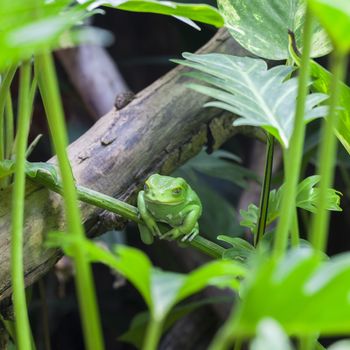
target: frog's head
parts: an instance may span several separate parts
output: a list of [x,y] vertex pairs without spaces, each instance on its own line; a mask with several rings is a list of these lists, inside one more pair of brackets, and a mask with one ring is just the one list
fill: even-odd
[[154,174],[149,177],[145,183],[144,188],[144,192],[145,200],[148,202],[167,205],[177,205],[182,203],[186,201],[188,186],[186,182],[183,178],[175,178],[167,176],[163,176],[158,174]]

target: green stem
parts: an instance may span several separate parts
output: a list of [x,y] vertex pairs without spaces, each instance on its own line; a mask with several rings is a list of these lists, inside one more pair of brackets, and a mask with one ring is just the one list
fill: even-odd
[[291,243],[292,247],[298,247],[300,242],[300,237],[299,228],[298,217],[297,208],[295,208],[295,212],[294,212],[292,220],[291,235]]
[[7,97],[10,90],[10,86],[17,68],[17,66],[13,66],[8,69],[8,70],[4,75],[3,80],[0,87],[0,161],[4,159],[5,152],[4,133],[4,113]]
[[7,95],[6,101],[5,114],[5,159],[9,159],[11,158],[14,139],[14,121],[13,110],[11,94],[10,91]]
[[[69,233],[78,237],[84,237],[84,232],[80,217],[80,212],[77,200],[77,196],[72,172],[66,151],[68,145],[68,141],[65,126],[63,110],[60,98],[55,70],[51,54],[46,52],[37,57],[37,70],[40,90],[46,112],[52,139],[57,156],[63,185],[63,192],[67,222],[67,229]],[[104,347],[100,319],[98,311],[91,267],[86,258],[84,250],[78,242],[73,247],[74,258],[76,273],[76,282],[84,335],[85,339],[86,348],[90,350],[102,350]]]
[[327,198],[328,188],[332,187],[334,176],[334,169],[336,160],[337,140],[334,131],[336,129],[338,122],[337,103],[339,98],[341,81],[343,81],[346,73],[347,61],[347,56],[341,53],[336,50],[332,55],[332,69],[333,75],[330,100],[329,105],[329,112],[327,117],[323,124],[319,157],[319,173],[321,177],[319,191],[319,195],[317,205],[317,211],[313,218],[310,240],[316,250],[321,251],[325,251],[327,243],[330,213],[327,209]]
[[260,201],[260,213],[258,223],[257,232],[254,243],[256,247],[260,241],[265,233],[266,225],[268,214],[268,207],[270,190],[272,173],[273,164],[274,142],[274,137],[268,133],[267,138],[267,150],[265,168],[263,184],[261,196]]
[[145,338],[142,350],[153,350],[157,349],[157,346],[161,337],[162,331],[162,322],[158,321],[153,318],[152,318],[149,323],[147,329]]
[[304,45],[300,70],[297,102],[296,111],[293,134],[291,138],[290,147],[286,152],[287,156],[286,162],[287,166],[285,170],[285,187],[282,199],[281,208],[281,215],[277,227],[273,254],[277,258],[283,256],[287,245],[288,235],[295,207],[296,195],[296,190],[299,178],[303,149],[305,130],[305,123],[304,118],[305,106],[308,90],[308,84],[310,73],[310,59],[312,32],[312,16],[308,8],[305,15],[304,35],[303,41]]
[[29,62],[25,62],[22,66],[20,70],[19,104],[18,113],[18,141],[16,147],[16,157],[12,203],[12,219],[11,254],[11,265],[13,296],[13,300],[15,319],[17,345],[19,350],[24,350],[31,349],[31,334],[27,310],[25,290],[23,262],[23,234],[24,212],[25,180],[25,155],[30,123],[30,108],[28,99],[31,73],[31,66]]

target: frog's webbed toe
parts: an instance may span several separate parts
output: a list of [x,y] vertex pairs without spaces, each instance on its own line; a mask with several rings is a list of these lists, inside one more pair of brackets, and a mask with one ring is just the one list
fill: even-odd
[[188,241],[191,242],[199,233],[199,226],[197,222],[194,228],[193,228],[191,232],[183,236],[181,239],[182,242]]

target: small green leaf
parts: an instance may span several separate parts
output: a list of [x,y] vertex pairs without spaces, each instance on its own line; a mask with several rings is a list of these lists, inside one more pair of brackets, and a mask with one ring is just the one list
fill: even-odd
[[[187,60],[173,60],[176,62],[195,69],[201,72],[192,72],[188,75],[212,86],[190,84],[189,88],[216,99],[216,101],[207,103],[204,107],[217,107],[241,116],[233,122],[235,126],[243,125],[260,126],[277,138],[284,148],[288,148],[290,139],[293,131],[298,82],[296,78],[285,80],[292,73],[292,68],[287,66],[277,66],[268,70],[266,62],[262,60],[245,57],[239,57],[221,54],[203,54],[203,55],[184,53],[183,57]],[[328,110],[327,106],[316,106],[328,98],[326,94],[315,93],[308,95],[304,119],[306,123],[316,118],[325,116]]]
[[[217,9],[209,5],[203,4],[180,3],[168,1],[144,0],[125,0],[127,1],[122,1],[115,5],[113,5],[113,1],[103,1],[103,5],[126,11],[139,12],[147,12],[173,16],[181,20],[185,18],[219,27],[223,27],[224,23],[223,19]],[[192,25],[192,23],[187,21],[185,22]],[[102,2],[98,1],[95,3],[99,4]]]
[[254,252],[254,248],[250,243],[243,239],[238,237],[233,237],[222,235],[218,235],[217,239],[225,242],[231,245],[232,247],[233,248],[226,249],[223,255],[224,260],[225,259],[232,259],[244,261]]
[[[225,20],[225,25],[229,30],[230,34],[245,48],[256,55],[266,59],[279,60],[287,59],[289,57],[288,48],[288,30],[294,31],[298,47],[302,48],[303,25],[305,12],[305,0],[219,0],[218,1],[219,9]],[[331,46],[325,32],[319,24],[314,24],[313,33],[312,57],[319,57],[325,55],[331,51]]]
[[6,177],[14,173],[15,169],[15,164],[13,161],[9,160],[3,160],[1,161],[0,162],[0,178]]
[[[319,194],[319,190],[316,186],[320,180],[320,175],[318,175],[308,177],[298,184],[296,199],[296,206],[305,210],[315,213],[317,209],[318,198]],[[283,185],[277,190],[271,190],[269,198],[268,213],[266,225],[270,225],[279,215],[280,205],[284,187]],[[259,214],[259,209],[255,204],[250,204],[247,211],[243,210],[240,211],[242,218],[240,225],[250,228],[254,234],[256,231]],[[327,209],[333,211],[342,211],[340,205],[341,193],[333,189],[328,189],[327,194]]]
[[320,22],[324,27],[326,29],[334,44],[338,49],[346,53],[350,50],[350,38],[349,34],[350,22],[350,2],[347,0],[308,0],[310,7]]

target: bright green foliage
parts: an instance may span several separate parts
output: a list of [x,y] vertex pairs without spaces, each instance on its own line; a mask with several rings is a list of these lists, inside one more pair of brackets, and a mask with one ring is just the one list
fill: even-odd
[[[339,108],[337,112],[338,114],[338,125],[335,132],[339,140],[347,151],[350,154],[350,88],[342,82],[340,84],[340,90],[338,104]],[[332,74],[327,70],[317,63],[313,61],[311,63],[311,74],[313,78],[312,85],[313,90],[319,92],[324,93],[329,95],[331,92],[331,88]]]
[[[113,6],[113,1],[105,1],[104,5],[116,8],[117,9],[135,12],[147,12],[173,16],[181,20],[187,18],[196,21],[213,25],[217,27],[222,27],[224,23],[223,19],[217,9],[209,5],[204,4],[186,3],[179,3],[168,1],[144,0],[129,0],[120,2],[118,5]],[[193,25],[192,22],[184,21],[187,23]],[[194,25],[197,29],[199,28],[195,25]]]
[[257,329],[257,336],[253,340],[250,347],[250,350],[292,350],[292,346],[287,336],[282,329],[278,323],[274,320],[270,318],[265,318],[258,324]]
[[[201,93],[216,99],[217,101],[207,103],[205,107],[217,107],[227,110],[240,116],[233,124],[237,126],[242,125],[260,126],[270,133],[279,140],[283,147],[288,148],[293,129],[297,94],[297,77],[284,81],[292,73],[292,68],[287,66],[277,66],[268,70],[266,62],[262,60],[245,57],[239,57],[221,54],[211,54],[199,55],[184,53],[183,57],[187,59],[174,61],[195,69],[201,72],[192,72],[188,75],[215,87],[210,87],[197,84],[190,84],[189,87]],[[308,95],[304,119],[308,122],[316,118],[324,116],[327,112],[326,106],[316,106],[326,99],[328,95],[317,93]]]
[[0,0],[0,49],[2,53],[0,57],[0,71],[11,64],[30,57],[33,54],[41,52],[44,48],[49,47],[54,48],[59,45],[60,36],[79,21],[88,15],[83,6],[78,5],[67,7],[71,2],[71,0],[59,0],[50,2],[43,0],[16,0],[10,1],[4,0]]
[[[308,177],[298,184],[296,200],[296,206],[305,210],[315,213],[318,207],[316,207],[319,195],[319,188],[315,187],[320,181],[320,176],[316,175]],[[281,200],[283,193],[284,186],[282,185],[279,189],[270,191],[268,210],[267,221],[266,226],[270,225],[279,215]],[[250,204],[247,211],[241,209],[240,213],[242,217],[241,225],[250,228],[255,233],[256,231],[259,213],[259,209],[255,204]],[[333,211],[343,211],[340,207],[340,193],[333,189],[328,189],[327,205],[327,209]]]
[[[232,36],[245,48],[256,55],[268,59],[279,60],[287,59],[289,57],[288,48],[288,30],[294,31],[298,47],[302,48],[302,35],[305,10],[305,0],[218,0],[219,9],[225,20],[225,25],[229,30]],[[331,46],[324,31],[319,24],[315,24],[313,30],[313,46],[312,57],[317,57],[325,55],[331,51]]]
[[[153,319],[159,321],[163,321],[170,310],[175,304],[195,293],[199,291],[208,285],[214,285],[220,287],[229,287],[234,289],[238,289],[240,284],[238,277],[243,277],[246,273],[245,267],[237,262],[226,261],[220,260],[209,263],[197,269],[186,275],[172,272],[166,272],[153,267],[150,261],[146,255],[137,249],[123,246],[117,246],[115,254],[105,250],[87,239],[82,239],[78,242],[84,249],[91,262],[100,262],[116,270],[126,277],[138,290],[147,304]],[[76,241],[75,237],[61,233],[51,233],[48,238],[47,244],[52,247],[61,247],[69,256],[72,252],[71,247]]]
[[350,2],[347,0],[308,0],[310,7],[320,22],[324,27],[327,31],[337,49],[345,53],[350,50],[350,38],[349,34],[350,22]]
[[320,264],[319,259],[311,249],[300,248],[290,251],[281,262],[267,257],[256,257],[255,266],[246,280],[242,295],[243,302],[237,314],[236,332],[238,336],[249,336],[253,335],[259,322],[268,316],[278,321],[288,334],[303,336],[316,334],[319,332],[323,335],[337,335],[349,333],[350,329],[348,318],[350,307],[348,300],[350,289],[348,281],[350,277],[350,253],[342,254]]

